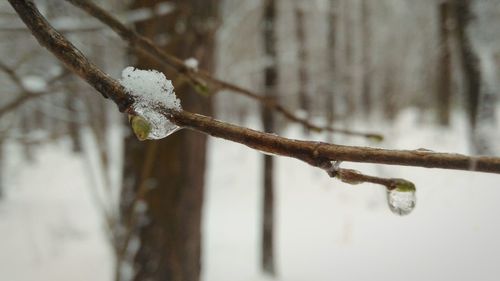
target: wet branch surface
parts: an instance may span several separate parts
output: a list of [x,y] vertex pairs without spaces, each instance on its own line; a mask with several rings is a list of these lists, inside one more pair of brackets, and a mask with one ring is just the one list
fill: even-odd
[[190,128],[213,136],[240,143],[263,152],[283,156],[292,157],[303,161],[317,167],[323,167],[324,163],[330,161],[343,161],[369,163],[437,168],[464,170],[470,170],[493,173],[500,173],[500,158],[492,157],[474,157],[458,154],[440,153],[423,150],[393,150],[364,147],[338,145],[321,142],[307,141],[290,139],[230,124],[205,116],[184,111],[174,112],[167,114],[171,121],[180,126]]
[[[313,166],[328,170],[331,166],[331,161],[342,161],[435,168],[477,171],[491,173],[500,173],[500,158],[494,157],[472,157],[459,154],[439,153],[426,150],[393,150],[364,147],[338,145],[321,142],[307,141],[284,138],[273,134],[265,133],[216,120],[210,117],[184,111],[172,111],[164,107],[161,111],[168,117],[170,121],[180,126],[216,137],[240,143],[259,151],[276,155],[291,157],[305,162]],[[70,69],[86,81],[104,96],[112,99],[118,106],[120,111],[132,114],[130,107],[134,101],[120,83],[100,70],[63,36],[55,30],[51,26],[39,12],[32,1],[22,0],[8,0],[42,46],[46,47]],[[340,172],[344,170],[346,176],[351,176],[352,181],[358,179],[363,182],[370,182],[385,185],[392,179],[382,179],[352,172],[352,170],[339,169]]]
[[236,85],[215,78],[205,71],[201,70],[194,70],[186,66],[184,62],[178,58],[167,53],[162,50],[149,40],[126,26],[115,17],[92,2],[87,0],[65,0],[82,9],[92,16],[99,20],[118,34],[121,38],[129,43],[131,47],[147,55],[160,62],[165,66],[173,69],[179,73],[186,76],[197,89],[203,89],[207,88],[207,83],[212,86],[212,92],[219,90],[227,90],[247,97],[255,100],[261,103],[265,106],[281,114],[290,121],[300,124],[306,128],[317,132],[326,131],[347,135],[364,137],[377,140],[381,140],[384,138],[380,134],[354,131],[345,129],[340,129],[329,126],[319,126],[310,122],[306,119],[297,116],[273,99],[268,98]]

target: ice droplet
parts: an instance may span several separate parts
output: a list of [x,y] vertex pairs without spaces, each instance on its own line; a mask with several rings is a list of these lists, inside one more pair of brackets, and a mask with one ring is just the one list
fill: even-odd
[[[140,126],[133,127],[135,133],[140,140],[151,139],[159,139],[167,137],[181,128],[171,122],[168,119],[159,109],[177,110],[178,111],[182,110],[179,99],[175,95],[173,86],[171,81],[166,78],[164,74],[154,70],[142,70],[131,67],[127,67],[122,72],[121,83],[134,98],[134,103],[131,107],[140,118],[141,123],[135,122]],[[132,121],[138,121],[139,119],[132,119]]]
[[389,208],[392,212],[398,215],[402,216],[407,215],[412,212],[415,207],[416,203],[416,194],[415,189],[409,190],[395,188],[387,191],[387,200]]
[[137,112],[136,108],[137,116],[129,116],[129,121],[131,125],[133,131],[138,139],[142,141],[149,139],[160,139],[166,137],[181,128],[166,120],[165,121],[166,117],[154,111],[147,111]]

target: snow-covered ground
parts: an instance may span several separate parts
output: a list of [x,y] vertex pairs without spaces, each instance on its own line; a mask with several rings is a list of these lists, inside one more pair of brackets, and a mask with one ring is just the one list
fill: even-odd
[[[417,207],[409,216],[401,217],[392,214],[386,205],[385,192],[382,188],[369,184],[350,186],[331,179],[324,172],[292,159],[280,158],[277,163],[277,280],[287,281],[324,280],[497,280],[500,275],[500,224],[495,216],[500,210],[500,175],[391,166],[362,165],[346,163],[343,167],[353,167],[366,173],[391,177],[401,177],[413,181],[417,187]],[[9,161],[6,171],[7,195],[0,203],[0,280],[12,281],[45,280],[111,280],[113,269],[112,256],[104,234],[102,221],[92,199],[84,160],[72,154],[60,144],[44,146],[38,150],[36,163],[28,164],[22,160],[17,147],[11,144],[8,149]],[[252,281],[269,280],[259,273],[260,162],[261,155],[242,146],[221,140],[211,139],[204,221],[204,262],[203,281]],[[456,117],[454,129],[441,129],[418,124],[415,114],[410,111],[401,116],[396,124],[380,130],[389,138],[383,147],[416,149],[423,147],[439,151],[467,152],[466,133],[461,119]],[[292,137],[300,137],[301,129],[293,127],[283,133]],[[364,140],[336,139],[340,143],[365,144]],[[377,128],[375,123],[365,128]]]
[[35,163],[28,163],[20,157],[22,153],[17,145],[8,145],[7,150],[9,161],[5,173],[6,196],[0,202],[0,280],[4,281],[59,280],[87,281],[92,280],[111,280],[113,270],[112,255],[104,234],[101,218],[92,198],[90,189],[91,183],[88,179],[86,167],[82,158],[71,153],[69,147],[65,142],[54,145],[47,145],[37,149]]

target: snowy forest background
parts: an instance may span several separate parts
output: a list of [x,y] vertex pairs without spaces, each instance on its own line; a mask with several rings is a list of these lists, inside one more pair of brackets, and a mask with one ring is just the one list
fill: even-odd
[[[261,270],[262,155],[245,147],[218,139],[193,137],[194,133],[179,132],[156,145],[136,141],[125,116],[72,73],[36,42],[7,1],[0,3],[0,13],[0,201],[0,280],[219,280],[415,280],[495,280],[500,273],[500,226],[496,221],[499,175],[395,166],[345,164],[370,174],[409,179],[417,185],[417,206],[412,214],[401,218],[389,212],[383,188],[368,184],[353,186],[332,179],[319,170],[292,159],[276,157],[274,169],[275,197],[274,270]],[[419,149],[493,156],[500,155],[498,103],[500,84],[500,0],[275,0],[276,58],[266,55],[262,35],[264,10],[269,0],[105,1],[93,1],[182,60],[197,58],[201,68],[211,70],[216,77],[259,93],[266,93],[264,69],[275,65],[278,74],[275,87],[278,101],[294,113],[318,124],[331,124],[337,128],[383,134],[384,141],[337,134],[311,132],[277,114],[274,133],[293,138],[397,149]],[[123,68],[130,65],[161,70],[160,66],[137,53],[107,27],[64,0],[34,1],[48,20],[103,70],[118,79]],[[166,72],[187,108],[233,123],[262,130],[260,103],[224,90],[211,98],[181,93],[189,87],[185,81]],[[159,191],[163,183],[176,185],[173,193]],[[192,26],[202,26],[195,37],[186,36]],[[191,9],[186,18],[176,17],[181,8]],[[469,7],[459,15],[454,8]],[[148,155],[165,155],[149,161]],[[134,224],[126,224],[134,216]]]

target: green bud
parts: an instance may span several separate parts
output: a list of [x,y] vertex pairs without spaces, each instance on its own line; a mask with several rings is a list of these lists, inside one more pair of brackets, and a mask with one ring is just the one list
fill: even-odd
[[203,96],[207,96],[206,97],[210,96],[210,88],[204,83],[196,83],[195,82],[194,87],[197,93]]
[[133,131],[137,138],[141,141],[147,140],[152,128],[150,123],[144,118],[140,116],[136,115],[129,115],[129,121],[131,125]]
[[371,134],[367,136],[369,140],[370,140],[374,142],[379,143],[383,141],[384,139],[385,138],[381,135],[375,134]]
[[393,184],[391,185],[392,189],[393,190],[401,192],[414,192],[416,191],[416,187],[415,186],[412,182],[402,179],[393,179]]

